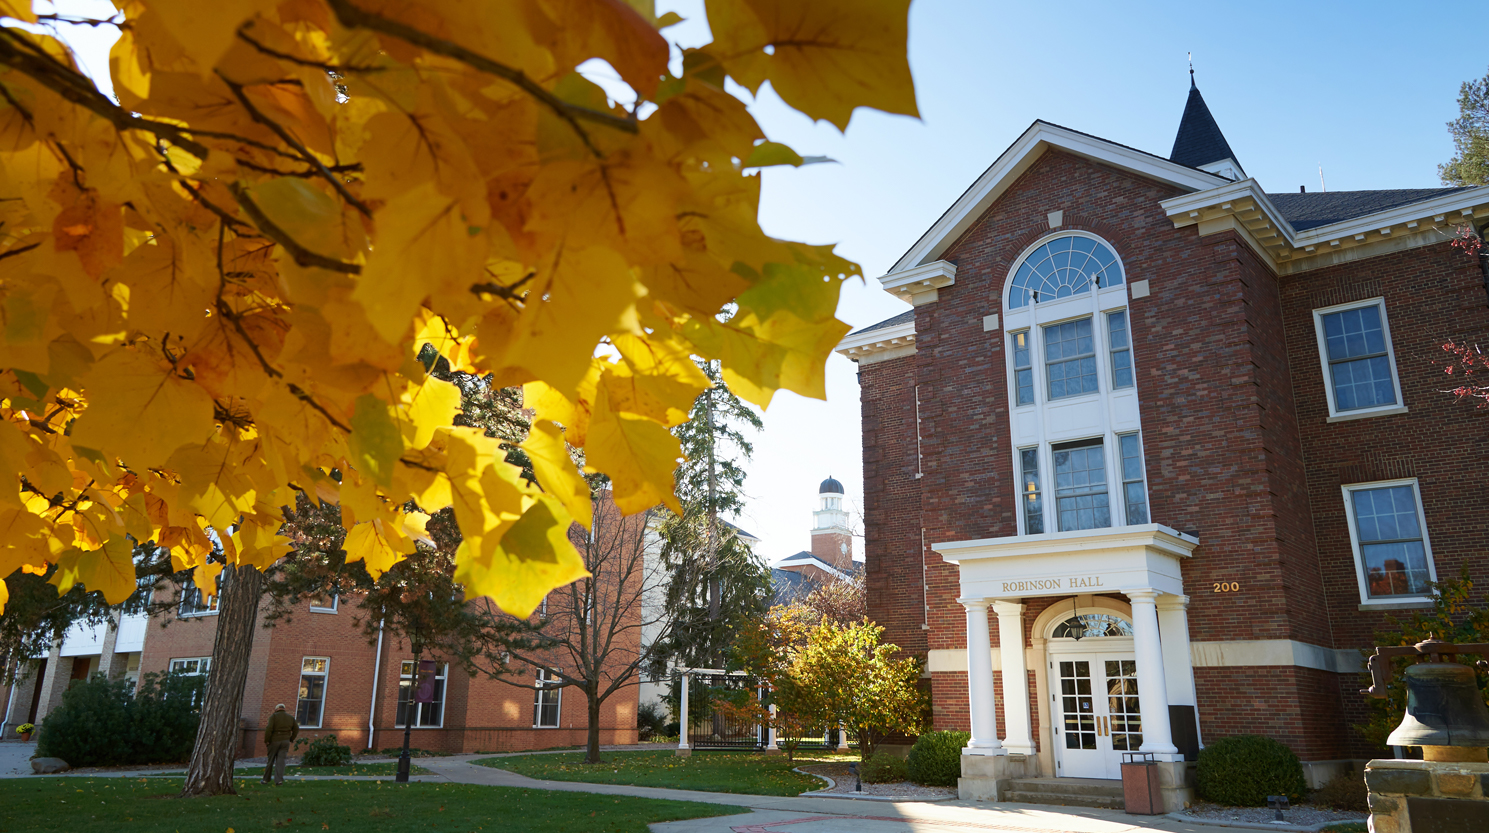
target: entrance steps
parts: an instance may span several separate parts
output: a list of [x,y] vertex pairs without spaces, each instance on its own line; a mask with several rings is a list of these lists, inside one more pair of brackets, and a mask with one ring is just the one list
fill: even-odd
[[1026,778],[1012,780],[1004,800],[1012,802],[1111,809],[1125,809],[1125,804],[1122,783],[1118,780],[1079,778]]

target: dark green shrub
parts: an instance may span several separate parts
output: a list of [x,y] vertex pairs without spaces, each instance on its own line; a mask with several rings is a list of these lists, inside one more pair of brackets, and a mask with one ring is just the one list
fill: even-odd
[[909,773],[906,761],[889,753],[881,752],[872,755],[861,763],[859,769],[861,780],[866,783],[896,783],[909,780]]
[[644,742],[654,736],[665,734],[667,719],[666,715],[657,702],[648,702],[640,705],[637,712],[637,724],[639,739]]
[[919,736],[908,755],[907,764],[909,777],[914,783],[931,786],[956,786],[960,773],[960,763],[961,751],[970,739],[970,733],[962,731],[932,731]]
[[40,727],[37,751],[38,756],[60,758],[74,767],[117,765],[133,763],[134,734],[129,682],[122,680],[112,681],[97,677],[91,680],[74,682],[63,694],[62,703],[45,717]]
[[352,764],[352,755],[350,747],[338,744],[336,735],[330,734],[313,739],[301,738],[294,742],[294,747],[297,751],[303,747],[301,766],[310,767],[332,767]]
[[1244,735],[1217,740],[1200,751],[1197,768],[1198,789],[1201,799],[1229,806],[1265,806],[1268,795],[1287,795],[1292,802],[1300,801],[1307,789],[1302,767],[1296,755],[1285,745],[1268,737],[1253,735]]
[[1368,810],[1368,790],[1361,774],[1353,772],[1338,775],[1308,796],[1308,803],[1320,807],[1326,807],[1336,810],[1364,812]]
[[204,691],[205,677],[178,673],[153,673],[144,675],[133,703],[134,749],[134,764],[185,762],[189,759],[197,735],[200,717],[199,707]]

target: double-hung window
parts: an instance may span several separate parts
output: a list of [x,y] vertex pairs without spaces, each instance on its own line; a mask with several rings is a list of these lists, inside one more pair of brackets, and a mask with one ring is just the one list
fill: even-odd
[[1416,479],[1343,486],[1343,490],[1363,602],[1426,600],[1431,594],[1430,583],[1435,580],[1435,573]]
[[206,592],[197,586],[194,581],[188,580],[187,584],[182,588],[181,600],[177,616],[181,618],[216,614],[218,610],[218,595]]
[[1060,531],[1069,531],[1111,527],[1111,522],[1105,463],[1102,439],[1095,439],[1056,444],[1052,448],[1054,465],[1056,508]]
[[558,728],[560,723],[562,687],[557,674],[547,668],[538,668],[535,684],[534,715],[533,722],[534,728]]
[[1091,317],[1045,326],[1043,330],[1046,368],[1049,382],[1049,399],[1053,400],[1096,392],[1098,388],[1095,349]]
[[1023,490],[1021,497],[1024,505],[1025,529],[1026,534],[1040,534],[1045,531],[1038,461],[1038,448],[1020,449],[1021,471]]
[[1106,314],[1107,320],[1113,389],[1131,388],[1134,384],[1134,376],[1132,360],[1130,335],[1127,323],[1127,310],[1120,310]]
[[420,682],[415,663],[409,659],[400,663],[399,695],[395,723],[398,728],[404,728],[412,715],[414,728],[442,728],[443,705],[448,669],[448,663],[436,663],[433,679],[433,702],[425,703],[414,702],[417,687]]
[[339,596],[334,593],[314,596],[311,598],[309,608],[311,612],[328,613],[336,613],[338,610],[339,600]]
[[1314,315],[1330,415],[1330,419],[1345,419],[1403,411],[1390,335],[1383,300],[1378,299],[1315,310]]
[[1020,405],[1028,405],[1034,403],[1034,381],[1031,363],[1030,332],[1026,330],[1013,333],[1016,403]]
[[1130,433],[1117,436],[1121,458],[1121,472],[1126,522],[1130,525],[1147,524],[1149,520],[1142,451],[1138,433]]
[[324,657],[303,657],[296,709],[296,720],[302,728],[320,728],[323,714],[329,663],[329,659]]
[[199,658],[170,659],[169,672],[192,676],[205,676],[209,673],[211,660],[209,656]]

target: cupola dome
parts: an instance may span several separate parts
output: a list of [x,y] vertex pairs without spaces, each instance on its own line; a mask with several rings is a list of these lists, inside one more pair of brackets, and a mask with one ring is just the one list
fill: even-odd
[[836,494],[845,494],[845,490],[842,484],[833,477],[829,477],[820,484],[819,490],[819,494],[835,493]]

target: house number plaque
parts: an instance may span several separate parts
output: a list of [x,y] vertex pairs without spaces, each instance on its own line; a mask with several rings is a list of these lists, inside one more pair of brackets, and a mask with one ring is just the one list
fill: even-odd
[[1234,592],[1239,592],[1239,582],[1215,582],[1213,585],[1213,592],[1217,593]]

